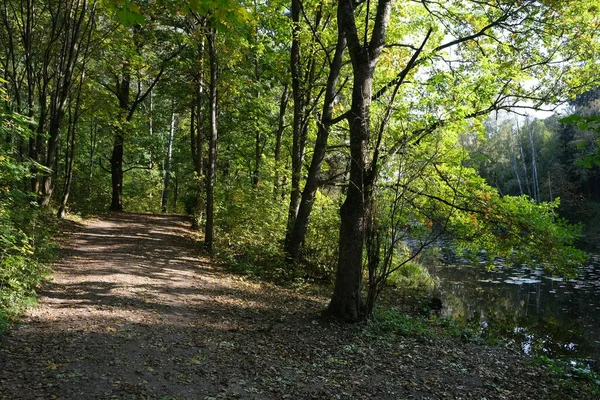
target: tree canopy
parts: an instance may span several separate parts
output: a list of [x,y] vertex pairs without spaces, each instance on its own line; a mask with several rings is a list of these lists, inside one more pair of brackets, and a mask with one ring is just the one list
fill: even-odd
[[[598,84],[599,11],[595,1],[349,1],[293,0],[289,3],[229,0],[209,1],[178,1],[3,0],[0,29],[0,50],[3,138],[0,159],[0,200],[58,208],[58,215],[104,211],[184,212],[192,216],[197,227],[204,228],[208,249],[245,269],[249,264],[282,275],[334,278],[335,287],[328,313],[349,322],[369,318],[389,275],[418,256],[443,235],[450,235],[465,254],[541,265],[556,274],[573,274],[586,255],[574,247],[579,235],[574,199],[598,178],[597,104],[580,98]],[[577,98],[580,117],[535,119],[534,111],[555,110]],[[592,204],[600,198],[586,193]]]

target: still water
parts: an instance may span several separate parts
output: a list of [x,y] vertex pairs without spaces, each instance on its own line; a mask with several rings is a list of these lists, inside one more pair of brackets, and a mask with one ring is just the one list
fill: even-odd
[[568,281],[546,275],[542,269],[523,266],[511,267],[500,265],[489,271],[483,266],[475,266],[459,262],[431,267],[429,272],[439,279],[438,293],[444,305],[442,315],[476,326],[483,332],[493,333],[514,340],[526,354],[544,354],[550,356],[566,356],[586,360],[596,368],[600,365],[600,255],[593,255],[580,276],[575,279]]

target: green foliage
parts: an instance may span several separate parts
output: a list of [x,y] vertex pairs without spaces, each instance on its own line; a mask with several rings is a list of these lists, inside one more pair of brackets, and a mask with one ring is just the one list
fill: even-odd
[[496,257],[504,258],[508,263],[535,263],[542,266],[551,273],[572,277],[578,273],[578,269],[587,257],[585,253],[575,248],[574,244],[579,235],[578,227],[570,225],[556,215],[555,210],[558,206],[558,201],[539,204],[525,196],[507,196],[501,197],[492,193],[480,193],[479,204],[473,213],[464,212],[455,214],[452,222],[461,249],[469,251],[472,256],[485,249],[487,260],[491,262]]
[[322,194],[317,192],[316,200],[311,215],[310,222],[305,243],[302,252],[303,269],[310,275],[315,277],[329,279],[333,278],[338,258],[339,216],[338,210],[339,206],[335,200]]
[[[513,262],[542,263],[555,273],[573,274],[584,255],[573,248],[578,231],[556,216],[557,202],[538,204],[523,197],[509,197],[531,191],[513,176],[514,164],[524,180],[535,155],[540,172],[538,201],[561,197],[564,209],[579,210],[580,187],[569,189],[574,176],[567,167],[557,169],[551,160],[563,155],[563,146],[545,122],[528,120],[527,127],[507,122],[488,132],[485,142],[482,117],[491,110],[519,106],[521,99],[539,99],[535,106],[565,98],[583,89],[597,72],[598,63],[585,61],[597,52],[597,23],[587,0],[580,2],[502,2],[501,7],[488,3],[452,1],[438,3],[394,2],[386,41],[390,44],[380,58],[372,89],[390,88],[371,105],[370,150],[377,149],[372,241],[377,244],[371,259],[380,273],[372,283],[377,291],[387,284],[429,288],[432,279],[418,263],[426,264],[422,254],[441,231],[450,229],[473,257],[485,248],[488,258],[504,257]],[[349,160],[347,127],[344,121],[332,127],[322,178],[297,272],[282,264],[289,191],[292,101],[280,120],[278,103],[284,86],[290,87],[289,56],[291,29],[286,2],[243,2],[235,0],[181,1],[108,0],[99,4],[101,16],[94,27],[94,51],[87,67],[78,126],[70,208],[85,214],[107,209],[110,202],[110,163],[115,131],[122,132],[125,140],[123,204],[130,211],[159,212],[167,135],[171,113],[177,116],[172,172],[181,198],[167,210],[194,213],[205,175],[193,168],[206,163],[208,121],[206,29],[217,29],[219,142],[217,204],[217,252],[241,271],[330,278],[338,260],[339,207],[343,200]],[[11,253],[6,262],[31,258],[40,244],[29,225],[38,218],[29,193],[22,191],[34,164],[25,157],[29,121],[15,113],[3,119],[6,133],[13,138],[0,154],[0,194],[3,204],[3,241]],[[304,1],[301,20],[297,26],[302,58],[302,92],[307,164],[318,123],[326,78],[337,37],[336,2]],[[347,111],[352,95],[352,70],[346,53],[335,97],[334,118]],[[26,59],[23,47],[10,54],[7,48],[2,55],[6,65],[17,62],[14,78],[2,84],[23,97],[27,82],[17,83],[27,69],[19,60]],[[358,30],[367,34],[374,28],[366,3],[356,4]],[[189,136],[195,137],[203,160],[192,166]],[[57,189],[66,180],[62,158],[54,172]],[[406,65],[407,69],[396,93],[390,85]],[[580,128],[597,129],[592,120],[572,120]],[[585,137],[575,137],[588,151],[595,142]],[[593,173],[592,169],[575,173],[582,183]],[[33,46],[33,59],[43,59],[43,49]],[[7,21],[0,34],[5,39],[13,22]],[[135,103],[136,109],[120,109],[119,102]],[[66,153],[64,136],[59,142],[59,155]],[[44,19],[38,21],[40,33],[49,27]],[[117,93],[125,84],[130,85],[125,97]],[[42,95],[39,88],[33,94],[36,106]],[[280,145],[279,160],[274,160],[276,141]],[[590,213],[580,213],[580,219],[592,220]],[[400,242],[414,241],[401,252]],[[588,167],[595,160],[580,158]],[[141,95],[152,86],[148,98]],[[13,37],[19,37],[16,22]],[[580,58],[582,63],[565,63]],[[476,175],[484,174],[488,184]]]
[[539,356],[534,358],[529,362],[534,365],[543,367],[554,376],[561,379],[568,378],[577,378],[575,379],[568,379],[562,382],[564,392],[571,390],[571,386],[577,386],[580,391],[582,385],[585,385],[585,389],[589,394],[595,398],[600,396],[600,375],[589,368],[584,366],[580,363],[567,360],[551,358],[546,356]]
[[31,175],[29,171],[34,162],[19,161],[13,143],[30,136],[27,119],[13,112],[0,114],[0,137],[12,139],[0,143],[0,331],[6,326],[8,321],[13,320],[24,307],[31,304],[35,295],[35,289],[49,271],[43,263],[52,257],[53,249],[50,239],[53,229],[52,217],[38,209],[37,204],[29,193],[19,190]]
[[418,336],[425,337],[433,335],[434,331],[428,323],[426,318],[417,316],[413,316],[405,314],[394,309],[384,309],[376,308],[375,315],[376,326],[384,332],[394,333],[407,336]]
[[146,18],[141,14],[140,7],[134,3],[129,0],[116,0],[111,2],[112,5],[115,9],[118,18],[121,23],[125,26],[131,26],[137,24],[141,24],[146,22]]
[[430,338],[455,338],[467,343],[484,343],[492,345],[498,344],[499,339],[495,337],[490,337],[478,324],[462,323],[453,318],[440,318],[439,316],[427,313],[427,307],[419,303],[419,314],[407,314],[393,308],[384,309],[382,308],[377,308],[375,314],[375,326],[382,331],[409,336],[416,336]]
[[586,141],[580,141],[577,145],[578,150],[585,150],[585,153],[576,161],[578,165],[588,169],[600,165],[600,116],[596,115],[584,117],[576,114],[560,119],[561,123],[570,125],[575,127],[581,131],[591,131],[595,136],[592,140]]
[[281,268],[283,257],[281,245],[285,235],[285,220],[287,211],[284,204],[278,201],[274,201],[272,192],[258,189],[250,190],[240,183],[229,187],[221,185],[217,193],[220,199],[216,217],[217,235],[216,250],[218,256],[230,262],[235,270],[246,273],[265,275],[277,275],[282,273]]
[[435,279],[431,276],[426,268],[418,262],[414,261],[408,261],[390,273],[390,274],[387,278],[387,284],[399,288],[405,289],[428,290],[434,289],[435,283]]
[[[9,320],[17,316],[24,307],[31,304],[35,296],[35,289],[49,272],[48,268],[41,262],[42,258],[48,258],[50,253],[46,252],[51,249],[48,243],[48,234],[37,238],[37,244],[33,236],[29,236],[21,229],[6,218],[0,217],[0,241],[3,248],[0,254],[0,329],[3,320]],[[36,235],[39,235],[44,228],[34,227]],[[32,213],[31,218],[40,222],[39,216]]]
[[123,204],[125,209],[134,212],[155,213],[160,212],[161,205],[162,185],[162,178],[158,170],[145,171],[141,172],[137,170],[132,170],[124,177]]

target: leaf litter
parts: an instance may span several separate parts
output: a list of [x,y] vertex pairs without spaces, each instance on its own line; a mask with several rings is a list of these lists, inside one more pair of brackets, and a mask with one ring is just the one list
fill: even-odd
[[203,255],[198,241],[185,218],[176,216],[131,214],[109,214],[80,225],[72,225],[59,262],[55,266],[54,280],[40,289],[40,305],[26,314],[21,322],[0,339],[0,399],[155,399],[159,400],[210,399],[562,399],[567,384],[570,399],[590,398],[586,389],[530,364],[526,357],[511,349],[463,342],[458,339],[375,333],[368,324],[347,325],[324,320],[318,316],[328,298],[310,286],[295,290],[263,282],[248,281],[232,274]]

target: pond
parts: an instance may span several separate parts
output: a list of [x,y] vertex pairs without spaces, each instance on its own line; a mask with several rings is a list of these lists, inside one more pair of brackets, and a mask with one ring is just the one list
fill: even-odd
[[600,366],[600,255],[593,255],[580,277],[568,281],[547,276],[543,269],[524,266],[509,267],[500,265],[489,271],[483,266],[475,266],[462,261],[430,267],[430,273],[439,278],[438,293],[443,303],[442,315],[479,327],[482,332],[504,337],[515,341],[525,353],[551,356],[563,356],[586,360],[586,365],[595,369]]

